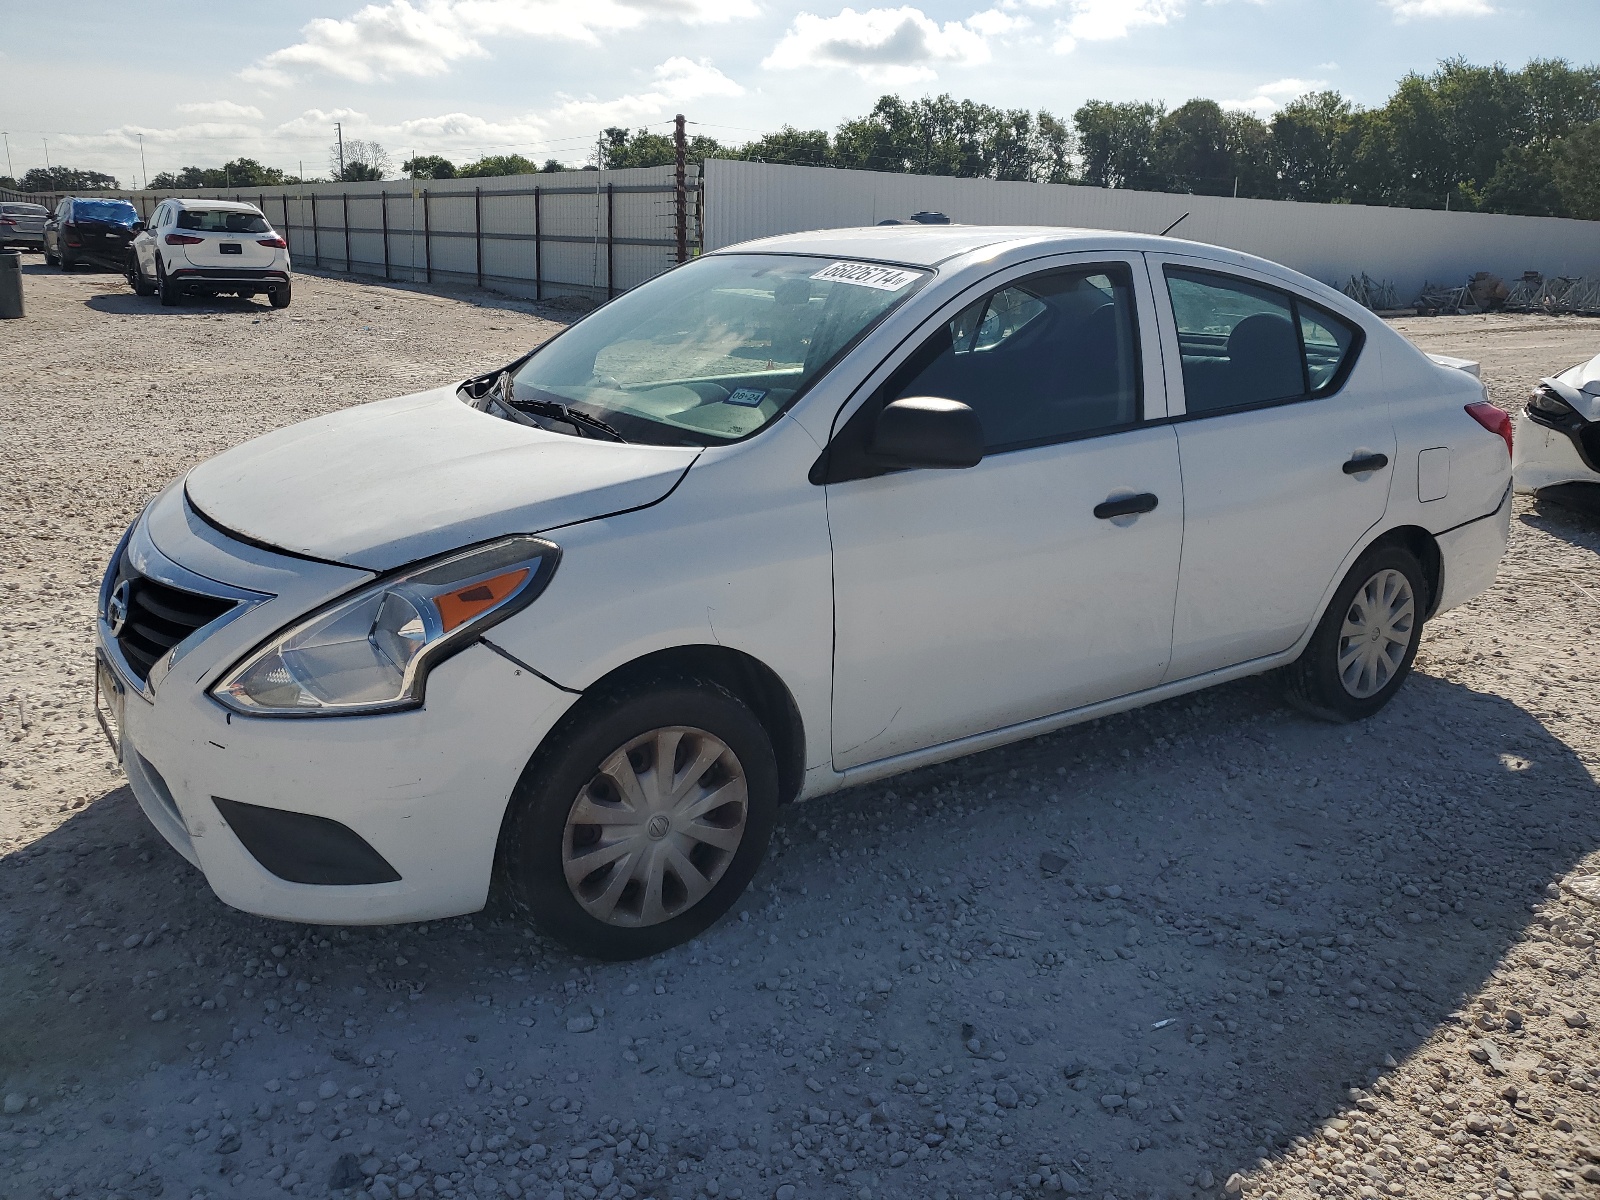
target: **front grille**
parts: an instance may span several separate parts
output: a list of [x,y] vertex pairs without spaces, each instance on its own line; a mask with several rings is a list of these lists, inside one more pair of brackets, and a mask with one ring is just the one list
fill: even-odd
[[142,683],[146,681],[154,664],[172,648],[191,634],[220,617],[235,606],[235,601],[182,590],[146,577],[133,570],[123,557],[112,598],[126,584],[127,616],[116,641],[129,667]]

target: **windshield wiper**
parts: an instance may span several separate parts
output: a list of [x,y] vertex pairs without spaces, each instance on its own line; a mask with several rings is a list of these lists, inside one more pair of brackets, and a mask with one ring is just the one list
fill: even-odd
[[611,425],[599,418],[573,408],[559,401],[538,399],[519,399],[514,396],[512,374],[508,371],[502,373],[494,388],[496,398],[509,407],[536,415],[549,417],[566,422],[577,428],[588,428],[615,442],[626,443],[627,439]]

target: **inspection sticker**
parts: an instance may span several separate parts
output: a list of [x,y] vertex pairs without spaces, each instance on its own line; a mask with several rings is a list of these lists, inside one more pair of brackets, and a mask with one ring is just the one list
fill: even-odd
[[867,263],[836,262],[811,277],[815,280],[844,283],[888,291],[897,291],[917,279],[919,272]]
[[741,406],[755,407],[760,405],[767,393],[767,389],[741,387],[732,391],[724,403]]

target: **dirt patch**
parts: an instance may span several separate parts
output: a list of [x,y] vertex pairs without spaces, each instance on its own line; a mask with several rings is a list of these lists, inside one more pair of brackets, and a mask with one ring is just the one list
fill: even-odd
[[[291,310],[228,301],[167,310],[132,297],[116,276],[28,271],[28,320],[6,324],[0,350],[3,461],[0,828],[0,1169],[15,1196],[323,1196],[336,1186],[372,1197],[762,1197],[1306,1196],[1537,1197],[1588,1193],[1600,1177],[1600,993],[1594,974],[1600,817],[1596,712],[1600,520],[1518,501],[1510,555],[1492,592],[1430,624],[1413,679],[1378,719],[1352,727],[1311,724],[1280,705],[1271,680],[1247,681],[791,809],[743,909],[692,945],[645,963],[605,967],[577,960],[495,913],[421,926],[340,930],[265,922],[227,909],[145,823],[109,761],[88,707],[95,584],[118,535],[151,493],[188,466],[255,433],[348,404],[436,385],[507,361],[557,328],[530,307],[303,275]],[[1511,407],[1531,382],[1594,353],[1600,322],[1502,317],[1397,322],[1427,349],[1481,359],[1495,399]]]

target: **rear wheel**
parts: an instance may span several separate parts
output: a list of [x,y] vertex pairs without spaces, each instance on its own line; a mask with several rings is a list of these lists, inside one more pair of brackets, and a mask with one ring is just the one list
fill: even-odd
[[156,286],[148,281],[143,275],[136,253],[130,253],[125,273],[129,283],[136,295],[146,297],[156,294]]
[[58,255],[58,260],[57,264],[63,272],[70,272],[78,265],[75,257],[69,255],[65,250],[61,250]]
[[1423,573],[1414,555],[1399,546],[1380,546],[1361,557],[1340,585],[1301,658],[1285,670],[1287,699],[1304,711],[1329,721],[1346,722],[1370,717],[1390,701],[1409,673],[1420,641],[1428,594]]
[[715,683],[686,677],[667,677],[582,703],[527,766],[514,792],[501,847],[501,867],[514,907],[580,954],[618,961],[653,954],[695,937],[723,915],[742,894],[764,856],[777,811],[778,781],[775,756],[766,732],[746,704]]
[[43,248],[45,262],[47,266],[55,267],[59,265],[59,258],[47,246]]
[[169,307],[178,305],[180,300],[180,293],[178,287],[166,272],[160,259],[157,258],[157,287],[161,305]]
[[277,309],[283,309],[289,307],[292,297],[291,284],[287,281],[270,289],[269,294],[271,306]]

